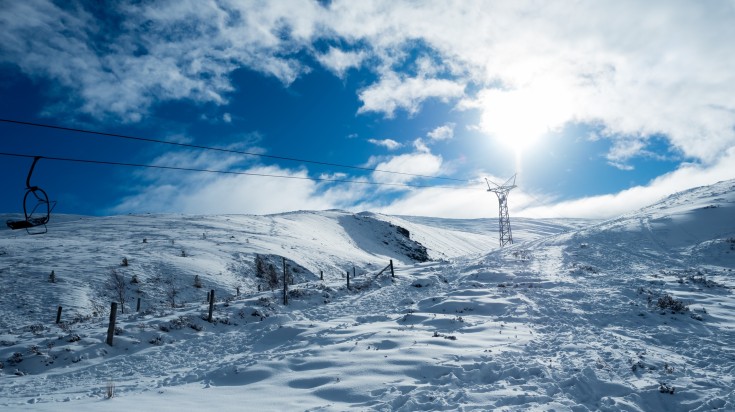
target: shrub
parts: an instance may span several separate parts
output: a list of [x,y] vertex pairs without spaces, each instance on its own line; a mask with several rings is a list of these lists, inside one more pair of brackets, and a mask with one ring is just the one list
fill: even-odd
[[656,307],[657,307],[663,310],[671,310],[672,313],[683,313],[689,311],[688,305],[686,305],[683,301],[673,298],[670,294],[666,294],[659,298],[656,303]]
[[108,282],[108,288],[119,301],[120,305],[121,313],[124,313],[124,305],[127,295],[127,284],[126,286],[124,275],[123,275],[114,269],[111,269],[110,276]]
[[262,278],[265,276],[266,272],[266,265],[264,260],[262,256],[257,254],[256,253],[255,260],[256,277]]
[[675,390],[675,389],[673,386],[669,385],[666,383],[660,383],[659,390],[660,393],[674,394]]
[[52,270],[49,276],[49,277],[48,281],[51,283],[56,283],[57,278],[56,277],[55,272],[56,271]]
[[127,267],[128,265],[128,261],[126,257],[123,257],[122,260],[122,264],[120,264],[124,267]]
[[278,286],[278,274],[274,265],[273,264],[269,264],[267,269],[268,275],[269,286],[272,288]]
[[166,295],[170,304],[172,308],[176,308],[176,297],[178,296],[179,292],[177,288],[176,287],[175,283],[172,278],[166,291]]
[[199,275],[195,275],[193,286],[197,288],[202,288],[203,286]]

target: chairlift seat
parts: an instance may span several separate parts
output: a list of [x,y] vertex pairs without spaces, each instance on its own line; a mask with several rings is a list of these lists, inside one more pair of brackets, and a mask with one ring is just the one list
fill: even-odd
[[9,228],[13,230],[23,229],[27,229],[35,226],[34,224],[29,221],[25,220],[17,220],[15,221],[11,220],[7,220],[6,223]]

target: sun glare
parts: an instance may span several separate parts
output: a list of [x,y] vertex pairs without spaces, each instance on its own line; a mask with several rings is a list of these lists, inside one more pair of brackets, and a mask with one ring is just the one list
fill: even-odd
[[508,147],[512,149],[518,159],[522,153],[538,143],[545,134],[552,130],[557,129],[569,120],[570,104],[567,93],[562,92],[560,85],[552,86],[548,83],[544,85],[535,85],[530,87],[507,90],[493,89],[482,92],[480,98],[483,110],[481,124],[482,129]]

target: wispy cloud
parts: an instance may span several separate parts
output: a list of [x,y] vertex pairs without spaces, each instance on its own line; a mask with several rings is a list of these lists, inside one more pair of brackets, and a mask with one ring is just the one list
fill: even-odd
[[[394,156],[380,162],[376,165],[376,169],[385,170],[389,170],[394,172],[434,176],[440,172],[442,164],[442,157],[426,152],[416,152]],[[418,178],[414,176],[402,174],[393,174],[374,172],[371,179],[376,182],[392,184],[399,183],[408,183]]]
[[[233,88],[229,75],[242,66],[278,78],[285,86],[313,69],[298,55],[311,52],[319,63],[341,77],[351,68],[368,64],[379,78],[359,92],[360,113],[375,112],[393,117],[398,109],[414,115],[426,99],[472,102],[483,113],[482,128],[496,134],[504,127],[525,127],[535,134],[571,122],[587,122],[602,126],[611,138],[663,134],[683,153],[710,163],[735,144],[735,106],[731,98],[735,93],[735,43],[721,40],[735,37],[735,10],[729,2],[632,2],[550,3],[539,9],[533,0],[508,3],[462,2],[449,7],[437,2],[409,3],[377,0],[366,2],[336,0],[323,5],[315,1],[251,2],[184,0],[175,2],[117,3],[108,11],[119,16],[120,25],[109,26],[78,3],[67,5],[41,0],[32,3],[7,1],[0,15],[0,58],[33,77],[54,79],[62,88],[56,91],[62,106],[49,106],[47,111],[72,109],[97,117],[111,116],[134,122],[142,119],[156,102],[181,99],[225,105]],[[350,46],[346,49],[330,46],[326,52],[318,52],[313,45],[318,40],[339,41]],[[419,44],[427,51],[416,57],[409,52]]]
[[[276,175],[290,177],[295,179],[257,176],[228,176],[170,171],[146,171],[135,174],[130,187],[139,187],[139,192],[126,198],[109,212],[117,213],[140,212],[227,213],[267,214],[300,209],[316,210],[337,208],[355,211],[370,210],[384,213],[461,218],[497,217],[497,200],[487,192],[481,177],[490,175],[478,172],[476,181],[456,186],[421,188],[379,187],[356,183],[319,182],[307,179],[310,175],[306,168],[292,169],[248,163],[242,164],[242,157],[215,155],[205,152],[180,152],[164,154],[156,160],[156,164],[224,170],[235,170],[264,175]],[[575,199],[558,202],[543,195],[525,193],[523,186],[516,189],[509,200],[511,216],[610,218],[648,205],[674,192],[727,179],[735,179],[735,149],[730,149],[721,160],[708,167],[695,164],[685,164],[675,171],[659,177],[646,184],[612,194]],[[377,168],[407,173],[431,175],[439,174],[444,166],[441,156],[419,150],[415,152],[372,160]],[[368,178],[351,176],[344,173],[319,175],[318,178],[385,183],[412,183],[417,177],[375,172]],[[387,202],[379,194],[385,190],[401,189],[401,195]],[[502,181],[502,178],[489,176],[492,181]]]
[[637,186],[612,194],[588,197],[543,205],[536,206],[530,205],[519,211],[521,215],[536,217],[574,217],[609,218],[641,208],[660,200],[664,197],[675,192],[724,180],[735,179],[735,170],[732,166],[735,162],[735,148],[727,151],[721,159],[711,166],[704,166],[700,164],[684,164],[676,170],[658,177],[647,184]]
[[396,109],[402,109],[411,114],[415,114],[420,108],[423,101],[434,98],[445,102],[463,96],[465,86],[460,82],[444,79],[414,77],[408,78],[389,73],[378,82],[364,89],[359,93],[359,97],[363,104],[359,109],[358,113],[373,112],[383,113],[388,117],[394,117]]
[[433,130],[426,135],[431,139],[436,141],[447,140],[454,138],[454,133],[455,123],[447,123],[446,125],[440,126]]
[[616,140],[606,156],[609,164],[622,170],[633,170],[633,166],[626,163],[630,158],[634,157],[642,151],[646,144],[642,139],[626,139],[624,140]]
[[367,57],[367,53],[364,51],[345,51],[331,46],[327,52],[316,56],[317,60],[325,67],[332,71],[336,75],[341,78],[343,78],[348,70],[354,68],[359,68],[362,63]]
[[[701,177],[726,176],[723,164],[735,146],[735,42],[723,40],[735,38],[735,10],[731,2],[611,1],[585,2],[550,2],[539,8],[536,1],[493,2],[469,1],[447,4],[442,2],[351,1],[335,0],[327,3],[305,0],[254,2],[187,0],[171,2],[118,2],[108,10],[119,18],[114,27],[85,9],[84,3],[6,1],[0,14],[0,63],[12,65],[33,79],[51,79],[57,87],[49,90],[57,103],[44,109],[48,112],[61,111],[132,122],[141,121],[158,102],[182,100],[226,106],[233,90],[230,74],[243,66],[277,79],[286,87],[319,64],[341,77],[355,66],[373,71],[376,80],[359,90],[360,113],[376,113],[391,117],[402,111],[412,115],[420,111],[426,101],[436,99],[480,111],[479,128],[503,140],[511,129],[537,135],[573,123],[595,124],[614,145],[606,159],[617,168],[629,168],[628,160],[645,152],[648,136],[663,136],[685,156],[701,162],[699,166],[683,165],[674,175],[691,185]],[[422,148],[415,153],[393,157],[381,166],[435,174],[441,167],[442,159]],[[681,187],[663,177],[640,190],[650,193]],[[441,127],[427,134],[428,140],[449,136]],[[642,193],[632,189],[613,198],[629,199]],[[314,45],[324,41],[342,46],[320,49]]]
[[375,145],[384,147],[388,149],[389,150],[395,150],[401,147],[403,145],[402,144],[392,139],[368,139],[368,142]]

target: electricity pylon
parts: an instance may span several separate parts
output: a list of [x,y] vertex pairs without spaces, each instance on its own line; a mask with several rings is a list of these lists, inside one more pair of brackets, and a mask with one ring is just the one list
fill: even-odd
[[[488,186],[488,191],[493,192],[497,195],[499,203],[499,235],[500,247],[503,247],[507,244],[512,244],[513,242],[507,203],[507,198],[511,189],[518,187],[515,185],[516,175],[515,174],[503,184],[498,185],[486,179]],[[491,182],[495,187],[490,187]]]

